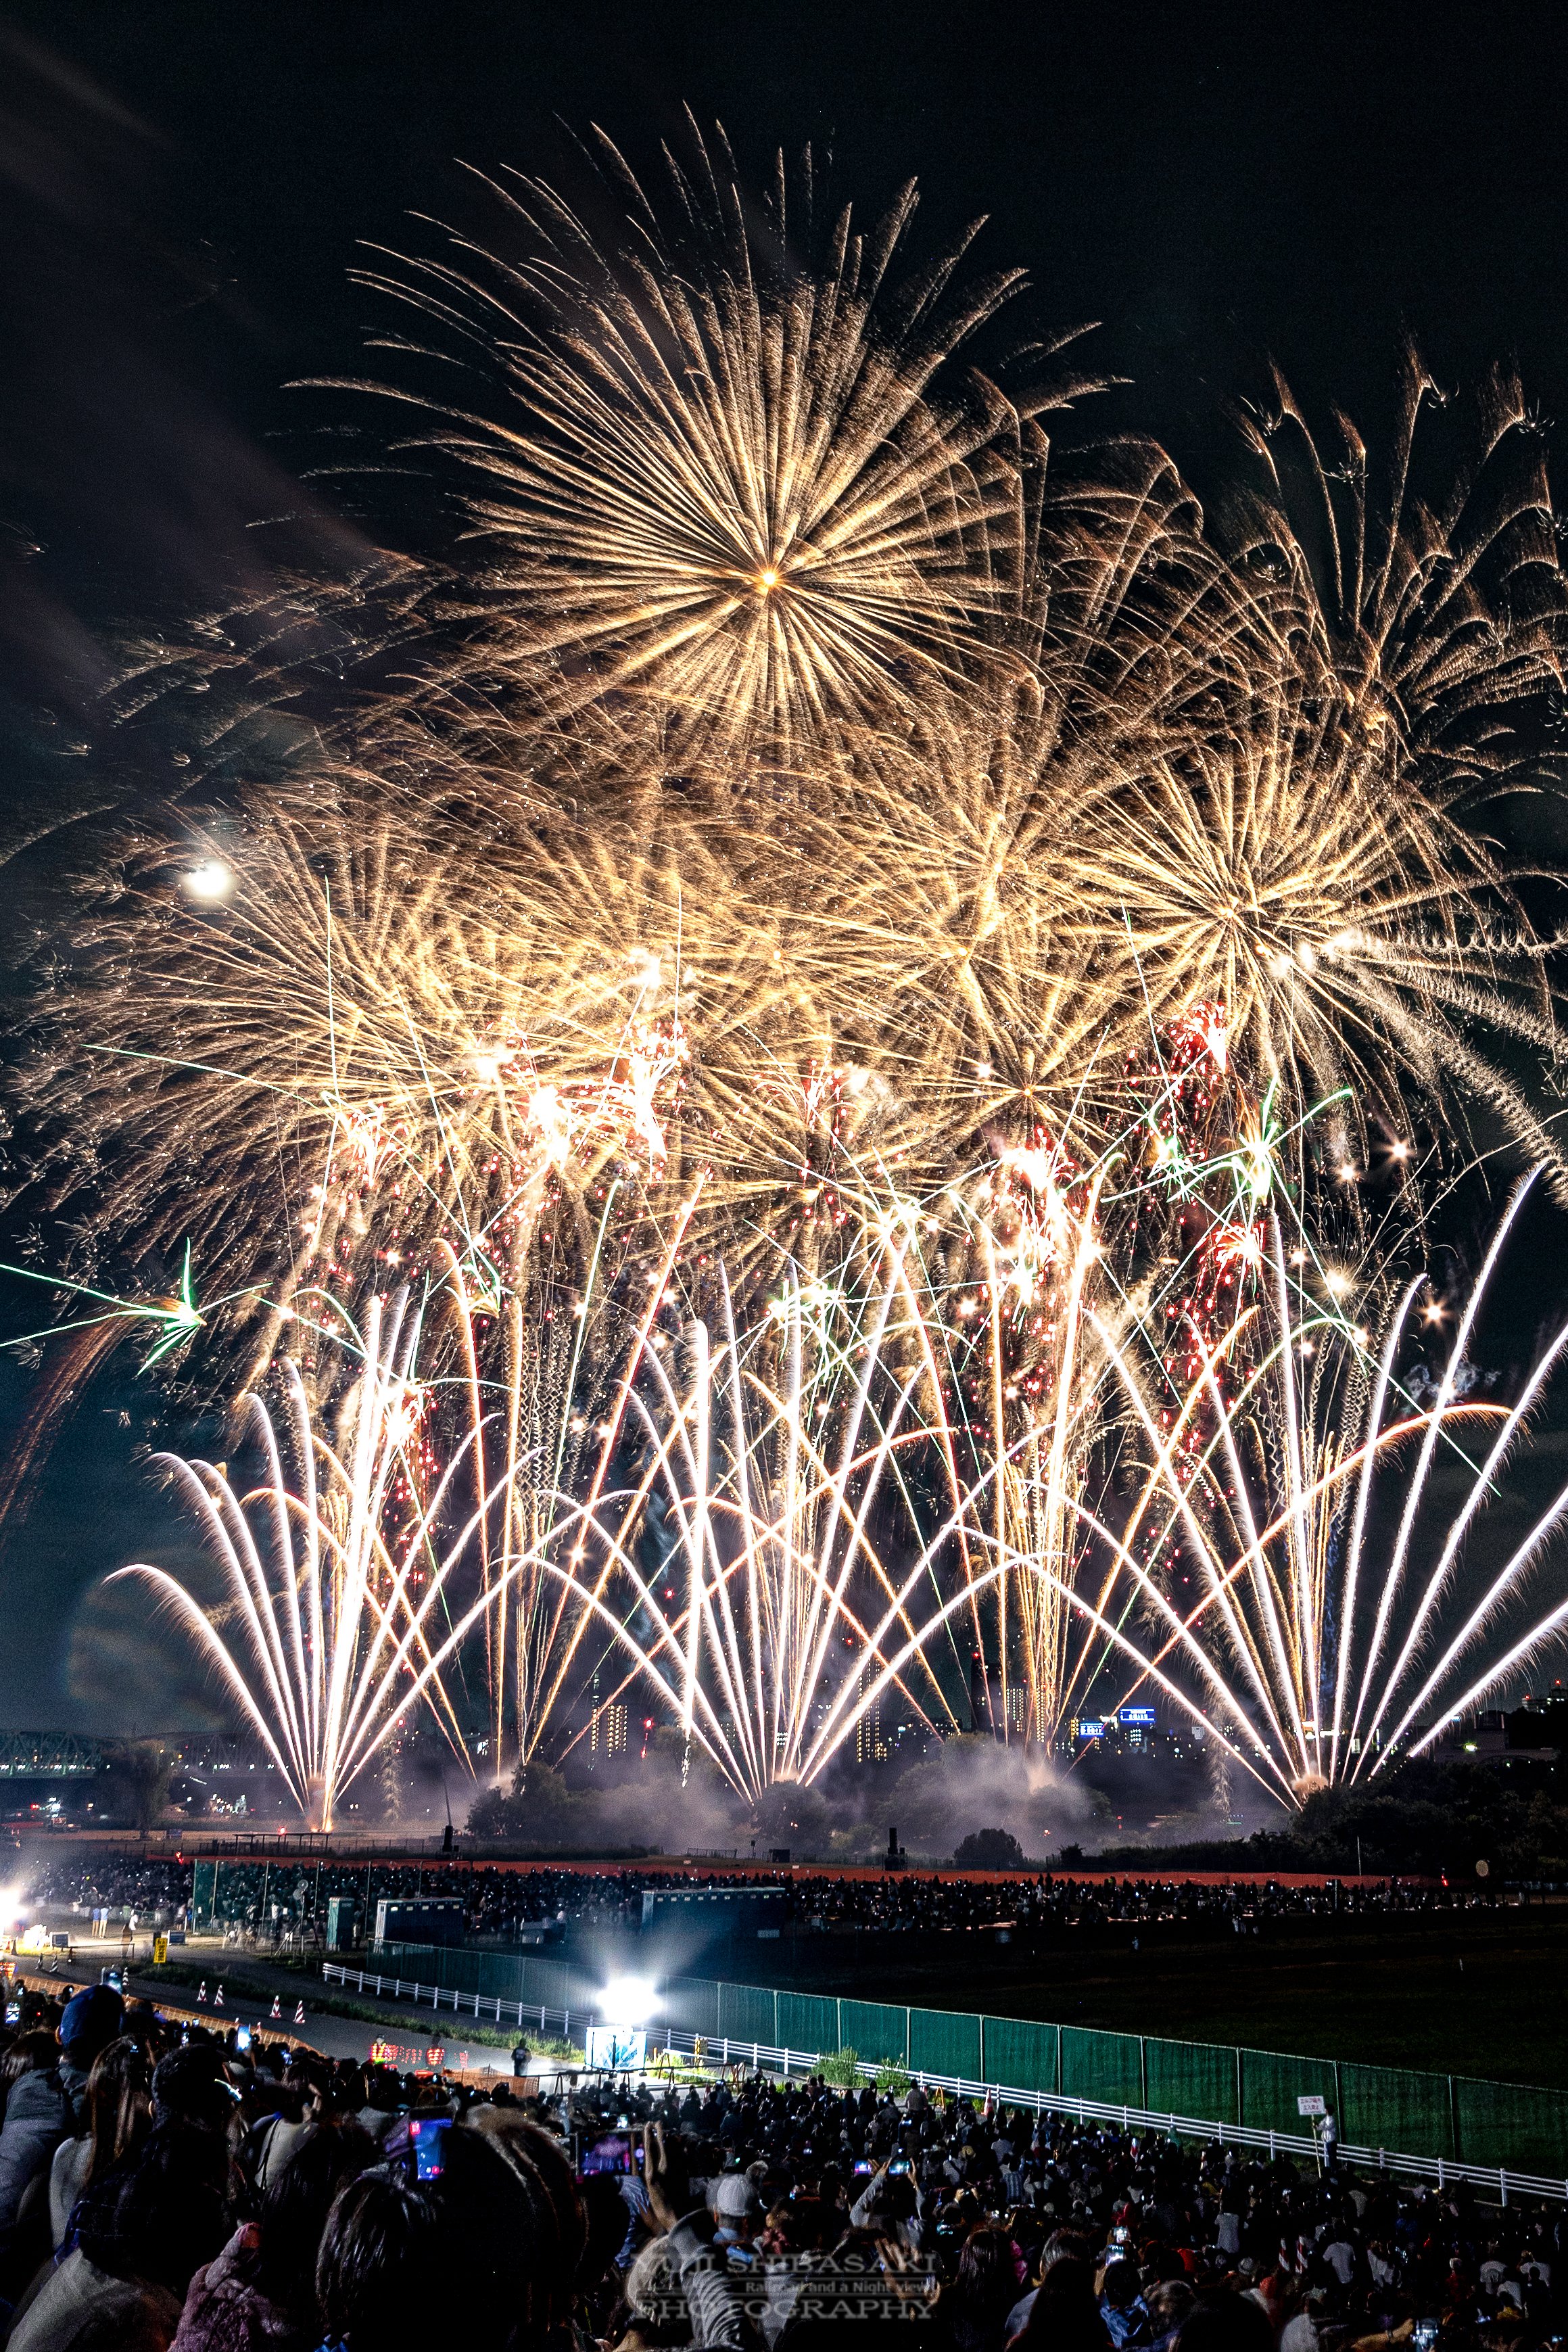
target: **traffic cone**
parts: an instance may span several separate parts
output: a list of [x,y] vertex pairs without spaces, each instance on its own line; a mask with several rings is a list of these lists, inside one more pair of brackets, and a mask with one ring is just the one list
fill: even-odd
[[303,2025],[306,2021],[305,2011],[302,1997],[298,2002],[294,2019],[294,2022],[298,2025]]
[[221,1980],[214,1991],[214,2006],[222,2009],[225,2005],[223,1986]]
[[271,2019],[276,2021],[280,2020],[280,2007],[279,1997],[275,1994],[270,2011]]
[[208,1997],[205,1980],[202,1979],[197,1997],[198,2004],[205,2004]]

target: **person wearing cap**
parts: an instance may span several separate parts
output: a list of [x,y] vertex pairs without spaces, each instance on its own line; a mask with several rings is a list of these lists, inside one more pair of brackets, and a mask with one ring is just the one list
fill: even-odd
[[716,2225],[715,2242],[725,2245],[747,2244],[755,2234],[761,2208],[755,2183],[744,2170],[724,2172],[711,2187],[711,2205]]
[[122,1999],[112,1988],[99,1985],[78,1990],[67,2004],[57,2033],[62,2053],[56,2064],[21,2077],[10,2094],[0,2135],[0,2242],[7,2241],[15,2231],[24,2195],[36,2179],[47,2173],[57,2148],[65,2139],[79,2136],[85,2125],[87,2080],[95,2058],[120,2034],[123,2015]]

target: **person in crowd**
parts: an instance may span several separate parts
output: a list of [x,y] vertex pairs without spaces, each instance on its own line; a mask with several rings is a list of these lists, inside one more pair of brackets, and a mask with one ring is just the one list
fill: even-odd
[[411,2352],[434,2336],[441,2323],[441,2260],[436,2204],[428,2190],[382,2173],[368,2172],[341,2191],[330,2210],[319,2252],[315,2291],[327,2346],[347,2352],[396,2352],[406,2345]]
[[[1065,2259],[1075,2259],[1087,2263],[1091,2252],[1088,2239],[1077,2230],[1054,2230],[1041,2247],[1033,2285],[1015,2304],[1008,2314],[1004,2328],[1004,2339],[1009,2341],[1022,2332],[1027,2324],[1040,2289],[1054,2264]],[[1103,2326],[1095,2339],[1097,2344],[1103,2336]]]
[[730,2168],[709,2184],[708,2202],[716,2225],[716,2242],[727,2245],[749,2245],[757,2233],[762,2212],[755,2184],[746,2171]]
[[308,2352],[317,2340],[315,2274],[327,2220],[339,2192],[365,2170],[375,2159],[374,2145],[354,2122],[315,2124],[293,2147],[287,2162],[273,2169],[260,2195],[255,2220],[242,2225],[213,2261],[193,2273],[174,2341],[174,2352]]
[[57,2031],[58,2053],[52,2063],[34,2066],[12,2086],[0,2132],[0,2233],[15,2229],[26,2190],[40,2175],[47,2176],[59,2142],[77,2136],[85,2123],[85,2102],[89,2072],[99,2053],[119,2036],[124,2008],[119,1992],[96,1985],[78,1992],[67,2002]]
[[1193,2304],[1193,2289],[1184,2277],[1160,2279],[1144,2290],[1144,2301],[1148,2313],[1152,2352],[1171,2352],[1181,2326]]
[[255,2126],[244,2155],[245,2166],[257,2195],[264,2195],[272,2180],[278,2177],[331,2104],[331,2070],[320,2062],[300,2052],[292,2054],[273,2111]]
[[565,2338],[587,2230],[570,2165],[550,2136],[523,2122],[519,2132],[486,2133],[455,2123],[444,2136],[442,2170],[427,2182],[391,2178],[387,2168],[363,2175],[342,2189],[329,2216],[317,2266],[317,2292],[327,2344],[353,2352],[423,2352],[450,2330],[452,2281],[462,2281],[464,2332],[476,2344],[501,2352],[518,2342],[542,2346]]
[[1061,2252],[1047,2267],[1038,2290],[1029,2299],[1029,2312],[1021,2330],[1007,2338],[1016,2352],[1111,2352],[1111,2340],[1094,2289],[1093,2265],[1080,2254]]
[[1105,2270],[1100,2298],[1100,2309],[1107,2334],[1116,2352],[1124,2347],[1145,2345],[1149,2339],[1149,2315],[1142,2296],[1139,2266],[1131,2260],[1124,2259],[1111,2263]]
[[919,2189],[909,2173],[893,2173],[889,2158],[869,2181],[849,2210],[852,2226],[871,2230],[877,2237],[892,2240],[909,2252],[918,2252],[922,2242],[922,2208]]
[[229,2233],[229,2150],[221,2132],[171,2115],[156,2123],[134,2152],[86,2190],[77,2208],[74,2246],[45,2279],[11,2333],[8,2352],[169,2352],[193,2274],[217,2253]]
[[952,2284],[943,2289],[936,2314],[955,2352],[989,2352],[1001,2342],[1005,2323],[1023,2282],[1018,2251],[1009,2230],[983,2224],[971,2230],[965,2240]]
[[55,2032],[37,2028],[18,2033],[0,2059],[0,2121],[4,2116],[13,2085],[25,2074],[53,2066],[58,2058],[59,2047]]
[[86,2127],[79,2137],[62,2141],[54,2155],[49,2179],[49,2214],[53,2246],[61,2246],[77,2200],[95,2177],[99,2179],[133,2152],[152,2125],[152,2071],[145,2044],[138,2038],[122,2034],[100,2051],[89,2074],[86,2095]]

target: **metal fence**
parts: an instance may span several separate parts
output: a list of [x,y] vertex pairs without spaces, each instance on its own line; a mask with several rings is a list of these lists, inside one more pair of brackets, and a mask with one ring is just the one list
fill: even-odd
[[[1336,2113],[1343,2139],[1364,2147],[1386,2147],[1493,2174],[1500,2165],[1542,2179],[1568,2178],[1568,2093],[1549,2088],[1222,2045],[676,1977],[661,1987],[662,2014],[674,2026],[706,2038],[826,2053],[852,2046],[862,2058],[938,2078],[973,2080],[1144,2112],[1214,2118],[1229,2131],[1294,2132],[1301,2096],[1319,2096]],[[382,1966],[418,1981],[531,2009],[591,2010],[599,1994],[595,1978],[567,1962],[506,1952],[388,1946]]]
[[[1248,2126],[1214,2116],[1095,2099],[1007,2081],[992,2071],[967,2077],[915,2066],[904,2069],[921,2086],[978,2101],[995,2097],[1037,2113],[1066,2114],[1082,2122],[1106,2122],[1124,2131],[1141,2129],[1312,2158],[1319,2156],[1318,2143],[1305,2133]],[[389,1999],[516,2028],[521,2037],[536,2021],[539,2034],[568,2039],[605,2020],[591,1998],[572,2008],[527,2001],[327,1962],[323,1975],[329,1981]],[[1463,2162],[1450,2158],[1341,2140],[1338,2157],[1344,2162],[1446,2184],[1461,2179],[1498,2193],[1503,2205],[1519,2196],[1568,2200],[1568,2179]],[[823,2053],[822,2046],[806,2050],[726,2033],[708,2035],[664,2023],[649,2031],[649,2049],[788,2076],[810,2073]],[[861,2057],[856,2071],[871,2081],[891,2063]],[[396,1948],[401,1958],[419,1948],[444,1958],[434,1948]],[[821,2004],[828,2010],[839,2005],[830,1997]],[[992,2020],[993,2026],[1024,2021]]]

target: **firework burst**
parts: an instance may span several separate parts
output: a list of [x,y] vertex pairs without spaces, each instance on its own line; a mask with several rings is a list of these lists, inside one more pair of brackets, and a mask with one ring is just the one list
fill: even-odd
[[[967,240],[912,274],[909,191],[864,235],[804,171],[750,208],[719,138],[649,197],[604,142],[593,159],[626,224],[607,244],[539,180],[496,183],[511,243],[367,272],[421,319],[408,372],[457,350],[497,396],[425,403],[416,436],[462,469],[466,553],[440,572],[372,564],[337,598],[277,594],[183,657],[139,663],[124,711],[183,681],[268,718],[297,698],[285,772],[235,784],[246,714],[204,725],[212,757],[178,813],[116,820],[22,1056],[16,1192],[79,1241],[63,1270],[113,1319],[153,1296],[157,1354],[227,1393],[238,1366],[268,1475],[244,1496],[217,1470],[170,1465],[207,1532],[218,1598],[148,1577],[313,1813],[324,1816],[409,1707],[432,1706],[461,1745],[446,1665],[481,1653],[495,1761],[564,1738],[583,1675],[610,1659],[741,1792],[822,1773],[877,1693],[896,1686],[934,1724],[961,1719],[960,1628],[1000,1733],[1048,1743],[1102,1675],[1144,1675],[1285,1796],[1380,1766],[1436,1707],[1469,1702],[1564,1619],[1511,1619],[1557,1507],[1484,1595],[1463,1583],[1464,1535],[1563,1343],[1508,1409],[1458,1394],[1457,1369],[1390,1414],[1405,1309],[1384,1250],[1380,1346],[1305,1302],[1311,1233],[1349,1229],[1375,1137],[1406,1160],[1402,1213],[1469,1120],[1564,1181],[1547,1091],[1561,1061],[1547,938],[1531,929],[1530,882],[1481,828],[1496,796],[1538,779],[1525,718],[1557,679],[1566,614],[1540,447],[1511,383],[1487,387],[1475,459],[1426,488],[1427,376],[1409,367],[1385,499],[1350,426],[1332,464],[1283,386],[1247,427],[1262,479],[1211,526],[1164,452],[1133,439],[1062,454],[1035,418],[1081,384],[1015,396],[957,364],[1016,282],[960,278]],[[1433,1467],[1478,1438],[1491,1450],[1430,1571],[1414,1571]],[[299,676],[347,667],[365,689],[317,719]],[[281,1381],[283,1436],[253,1397]]]
[[361,273],[362,281],[414,307],[424,332],[485,363],[507,398],[494,415],[440,406],[424,437],[458,460],[472,485],[465,509],[489,561],[482,595],[458,591],[463,655],[437,665],[431,686],[445,714],[483,727],[534,709],[555,722],[589,703],[626,696],[653,709],[680,754],[733,755],[760,739],[780,751],[819,741],[830,722],[884,715],[963,673],[962,625],[990,603],[998,531],[1013,506],[993,445],[1019,424],[1019,407],[977,373],[959,378],[954,357],[1019,286],[1016,270],[966,283],[956,276],[973,232],[918,271],[904,261],[915,192],[908,186],[869,232],[828,211],[810,155],[794,175],[779,166],[760,206],[744,196],[722,131],[706,142],[692,125],[688,162],[669,161],[668,197],[661,209],[601,137],[589,161],[629,221],[625,239],[607,249],[559,192],[535,179],[496,182],[519,258],[484,253],[456,236],[446,256]]

